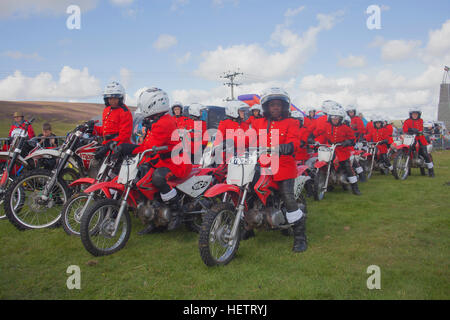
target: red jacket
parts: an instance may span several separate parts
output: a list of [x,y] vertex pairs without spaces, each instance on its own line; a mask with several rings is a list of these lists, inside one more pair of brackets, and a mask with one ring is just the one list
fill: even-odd
[[[218,128],[218,133],[219,131],[222,135],[222,140],[216,138],[215,143],[216,146],[227,139],[226,132],[227,130],[231,130],[235,131],[239,129],[243,129],[242,135],[249,129],[249,125],[245,122],[237,123],[239,122],[229,119],[225,119],[220,122]],[[238,143],[238,135],[234,136],[234,144],[235,148],[237,147]],[[248,145],[248,140],[249,142],[248,136],[245,140],[246,145]]]
[[190,119],[191,120],[190,118],[183,116],[175,116],[174,118],[177,124],[177,127],[180,129],[186,129],[187,123]]
[[299,127],[299,131],[298,132],[299,136],[298,138],[300,142],[304,142],[304,147],[300,147],[300,144],[296,153],[295,154],[295,159],[298,161],[305,161],[309,159],[309,155],[306,147],[309,134],[309,131],[303,126],[300,127],[300,123],[298,119],[294,119]]
[[[105,144],[110,141],[116,141],[120,144],[125,143],[130,143],[131,136],[133,128],[133,122],[132,115],[129,109],[125,105],[115,108],[114,109],[109,106],[104,108],[102,118],[102,126],[94,126],[94,134],[105,137],[103,144]],[[110,135],[118,135],[115,137],[109,139],[106,137]]]
[[357,116],[355,116],[351,118],[351,127],[355,132],[358,136],[358,137],[363,135],[366,133],[366,129],[364,125],[364,122]]
[[[270,121],[270,126],[268,130],[269,121],[267,118],[260,118],[253,122],[257,134],[256,136],[258,140],[257,145],[264,147],[275,147],[281,144],[285,144],[292,143],[294,146],[294,154],[299,151],[300,143],[299,135],[300,136],[298,121],[292,118],[288,118],[277,121]],[[271,167],[275,181],[279,181],[296,178],[297,174],[297,170],[296,161],[293,155],[280,155],[279,157],[275,157],[275,155],[265,155],[260,158],[261,165],[264,167]],[[273,136],[278,133],[278,143],[272,140],[277,138]],[[256,142],[251,142],[250,145],[253,146]]]
[[[181,147],[181,141],[179,138],[177,130],[177,125],[175,119],[171,115],[167,114],[160,118],[157,122],[153,123],[151,130],[148,130],[143,142],[143,143],[133,150],[133,154],[137,154],[154,147],[168,146],[168,150],[161,152],[156,156],[152,158],[149,156],[145,158],[143,162],[148,162],[159,157],[159,161],[153,166],[156,168],[165,167],[169,169],[173,175],[179,178],[185,178],[190,172],[193,166],[189,163],[175,164],[171,158],[171,153],[175,146],[180,145]],[[172,134],[179,139],[172,140]]]
[[366,129],[365,133],[368,134],[374,129],[373,122],[374,121],[371,121],[367,123]]
[[[388,143],[391,144],[393,143],[393,139],[390,135],[389,137],[389,132],[387,128],[385,127],[379,128],[381,129],[374,128],[364,137],[367,141],[378,142],[382,141],[383,140],[388,140]],[[388,149],[386,144],[379,144],[377,147],[381,154],[383,154],[387,153]]]
[[[10,129],[9,134],[8,136],[11,137],[11,134],[14,129],[19,128],[25,129],[26,125],[24,120],[21,124],[19,124],[16,122],[12,125]],[[30,124],[27,131],[29,139],[35,137],[35,133],[31,124]]]
[[308,128],[310,133],[313,133],[314,137],[317,137],[323,134],[324,134],[325,129],[328,122],[328,117],[327,115],[323,115],[315,120],[312,125],[311,128]]
[[253,128],[253,123],[252,125],[253,121],[256,121],[254,120],[259,119],[263,117],[261,116],[257,118],[256,117],[252,115],[253,116],[250,116],[248,120],[244,122],[246,123]]
[[[348,126],[342,124],[338,126],[333,126],[330,122],[326,122],[323,127],[324,129],[321,133],[321,135],[317,136],[316,140],[323,144],[335,144],[344,142],[346,140],[354,140],[354,133],[352,129]],[[336,155],[339,162],[344,161],[349,159],[351,155],[351,151],[352,147],[348,147],[338,146],[336,149]]]
[[408,131],[408,129],[413,128],[418,129],[419,133],[416,137],[416,141],[419,141],[420,144],[424,146],[428,145],[428,143],[423,135],[423,120],[421,119],[414,120],[412,119],[408,119],[404,122],[403,127],[403,131],[406,135]]
[[[205,146],[208,142],[208,138],[207,134],[205,134],[207,130],[207,126],[205,121],[198,120],[194,120],[190,118],[187,118],[184,129],[192,131],[190,132],[191,142],[191,152],[194,153],[198,151],[198,148],[201,148],[201,146]],[[201,122],[201,130],[197,132],[195,130],[195,123],[197,122]],[[194,142],[198,140],[197,139],[202,142],[197,146],[197,149],[195,149],[196,144]]]

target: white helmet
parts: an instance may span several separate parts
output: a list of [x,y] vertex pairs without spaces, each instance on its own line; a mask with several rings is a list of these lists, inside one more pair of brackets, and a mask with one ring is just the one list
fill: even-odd
[[326,114],[328,114],[331,109],[337,105],[339,105],[340,108],[342,108],[342,106],[336,102],[332,100],[327,100],[322,103],[322,111]]
[[312,106],[306,108],[306,111],[309,115],[309,112],[315,112],[318,110],[314,107],[310,107]]
[[331,121],[331,118],[334,117],[339,117],[340,119],[339,123],[342,123],[346,115],[347,115],[344,109],[341,105],[336,102],[329,100],[324,102],[323,107],[326,106],[327,108],[328,121],[332,122]]
[[246,108],[248,109],[249,107],[247,104],[239,100],[230,100],[232,101],[227,101],[225,107],[225,112],[226,116],[233,118],[239,118],[239,110]]
[[169,111],[169,98],[166,92],[160,89],[152,87],[154,88],[147,89],[141,93],[138,99],[137,106],[141,113],[147,117],[162,113],[165,113]]
[[345,109],[347,113],[347,114],[352,111],[354,112],[354,116],[357,116],[357,109],[356,107],[352,105],[348,105]]
[[259,110],[262,114],[262,108],[260,104],[254,104],[251,108],[250,106],[250,111],[257,110]]
[[104,91],[103,96],[105,103],[105,105],[108,105],[108,99],[111,98],[119,98],[120,100],[119,104],[123,104],[125,101],[126,93],[124,87],[119,83],[115,81],[111,81],[106,87]]
[[287,113],[288,111],[289,113],[290,102],[290,98],[288,93],[282,89],[280,88],[274,87],[276,88],[271,88],[264,91],[261,95],[260,103],[261,103],[263,111],[266,112],[268,111],[268,103],[273,100],[281,100],[283,103],[283,107]]
[[377,114],[373,116],[372,119],[372,120],[375,125],[375,122],[381,122],[383,126],[384,122],[384,117],[379,114]]
[[409,108],[409,115],[411,119],[412,117],[412,113],[416,112],[417,114],[418,112],[419,116],[418,118],[420,118],[422,113],[422,109],[419,107],[411,107],[413,108]]
[[182,112],[183,110],[183,104],[181,102],[177,101],[176,101],[171,105],[171,109],[173,113],[173,109],[176,107],[180,107]]
[[202,109],[205,109],[205,106],[201,104],[197,103],[193,103],[189,105],[189,107],[188,111],[190,116],[200,117]]
[[292,118],[298,119],[302,121],[304,120],[304,117],[303,113],[297,110],[294,110],[290,112]]

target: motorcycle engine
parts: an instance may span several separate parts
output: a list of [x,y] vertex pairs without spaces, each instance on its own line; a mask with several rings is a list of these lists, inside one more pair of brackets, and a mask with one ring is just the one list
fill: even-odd
[[245,220],[247,224],[249,229],[265,227],[272,229],[278,228],[281,226],[286,224],[286,220],[284,214],[282,210],[271,207],[267,208],[261,209],[254,208],[248,211],[248,212],[245,216]]
[[151,222],[153,222],[155,226],[167,226],[172,217],[172,213],[169,207],[163,204],[159,203],[155,201],[151,203],[147,202],[143,203],[139,203],[137,210],[137,214],[142,223],[146,225]]
[[140,202],[137,207],[137,213],[138,217],[144,225],[146,225],[154,219],[156,214],[156,210],[155,206],[147,202]]

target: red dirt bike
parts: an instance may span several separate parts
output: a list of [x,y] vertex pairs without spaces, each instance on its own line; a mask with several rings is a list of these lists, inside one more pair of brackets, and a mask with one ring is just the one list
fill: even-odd
[[[228,170],[226,183],[213,185],[204,195],[212,199],[220,197],[223,201],[215,205],[204,215],[198,243],[201,259],[208,266],[226,265],[233,259],[239,247],[242,233],[244,229],[263,228],[273,230],[284,230],[285,235],[292,227],[285,218],[286,210],[278,192],[279,186],[273,179],[273,175],[267,173],[267,168],[261,168],[261,175],[252,189],[252,182],[256,174],[258,155],[264,154],[250,148],[248,152],[231,158],[228,163]],[[301,209],[306,213],[306,203],[302,195],[302,191],[305,184],[311,177],[303,175],[308,168],[304,165],[298,165],[294,189],[296,199],[300,204]]]
[[[87,251],[95,256],[110,255],[120,250],[127,244],[131,231],[131,221],[129,209],[135,209],[137,215],[144,225],[152,223],[159,228],[165,228],[174,217],[174,213],[160,198],[158,189],[152,183],[151,178],[155,168],[151,168],[142,179],[138,174],[138,165],[146,154],[166,150],[168,147],[155,147],[133,157],[129,156],[124,159],[118,176],[111,181],[95,184],[85,190],[86,194],[102,190],[106,198],[94,201],[86,210],[81,219],[80,234],[82,242]],[[204,168],[194,167],[188,177],[181,179],[169,180],[168,184],[182,194],[180,205],[183,214],[182,221],[192,231],[199,231],[202,217],[215,199],[204,198],[203,193],[213,184],[225,178],[225,166],[220,166],[216,168]]]
[[381,142],[373,143],[375,142],[366,142],[365,145],[365,153],[361,154],[361,158],[360,162],[366,174],[367,179],[370,179],[372,175],[374,170],[380,170],[383,174],[388,175],[390,174],[390,169],[383,163],[385,162],[380,161],[378,148],[377,147]]
[[[426,175],[425,167],[427,168],[425,160],[419,153],[419,142],[415,142],[416,134],[405,134],[402,138],[402,143],[396,146],[397,153],[394,159],[393,167],[394,167],[393,173],[396,179],[402,180],[406,180],[411,173],[411,168],[419,168],[422,175]],[[431,158],[432,147],[431,143],[427,146],[427,150]]]
[[[80,228],[81,218],[84,212],[93,200],[99,199],[102,190],[97,190],[99,191],[89,193],[89,194],[82,191],[73,194],[69,200],[65,204],[62,209],[61,214],[62,215],[61,220],[63,228],[68,235],[80,236]],[[106,182],[112,180],[115,175],[113,172],[119,160],[111,157],[112,153],[108,152],[99,169],[95,178],[89,177],[84,177],[76,180],[69,185],[69,187],[85,189],[89,186],[102,182]],[[111,144],[110,149],[114,148],[115,144]]]
[[349,185],[347,178],[347,176],[339,166],[338,160],[335,156],[335,148],[341,145],[339,142],[338,144],[331,144],[333,145],[320,144],[318,150],[318,161],[314,165],[317,170],[314,181],[314,196],[315,200],[323,200],[324,196],[327,191],[331,191],[334,187],[340,184],[346,191]]
[[77,162],[82,170],[72,174],[76,177],[84,173],[88,170],[94,156],[98,143],[94,138],[84,138],[83,134],[88,128],[87,123],[78,127],[68,135],[65,141],[59,150],[60,156],[57,160],[56,166],[52,171],[44,169],[38,169],[32,170],[14,180],[10,185],[5,196],[4,209],[8,218],[13,225],[20,230],[34,229],[38,229],[57,226],[60,222],[62,207],[69,198],[71,193],[67,184],[65,177],[68,169],[67,166],[70,161]]

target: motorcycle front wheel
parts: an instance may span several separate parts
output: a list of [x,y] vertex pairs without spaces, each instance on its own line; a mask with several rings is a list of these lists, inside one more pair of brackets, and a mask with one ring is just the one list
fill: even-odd
[[402,150],[398,152],[394,159],[393,169],[394,176],[396,179],[403,180],[407,179],[410,169],[408,164],[407,166],[407,163],[409,155]]
[[314,181],[314,199],[319,201],[323,200],[326,190],[326,189],[325,185],[327,172],[323,169],[319,169],[319,170],[315,176]]
[[19,230],[38,229],[58,226],[60,222],[62,207],[71,195],[66,184],[61,178],[57,179],[45,200],[42,196],[43,191],[46,184],[52,177],[51,171],[40,169],[29,172],[17,178],[11,183],[5,196],[4,205],[4,209],[10,222]]
[[229,239],[230,235],[236,215],[236,209],[234,205],[230,203],[219,203],[221,204],[214,205],[208,213],[204,215],[201,229],[199,233],[199,245],[200,255],[205,265],[210,266],[226,265],[234,258],[240,243],[240,239],[241,225],[238,229],[235,239]]
[[85,249],[94,256],[102,256],[112,254],[122,249],[126,244],[129,238],[131,231],[131,218],[128,210],[124,210],[118,225],[116,234],[113,236],[114,227],[120,207],[120,201],[109,199],[104,199],[93,202],[82,215],[80,229],[80,236]]

